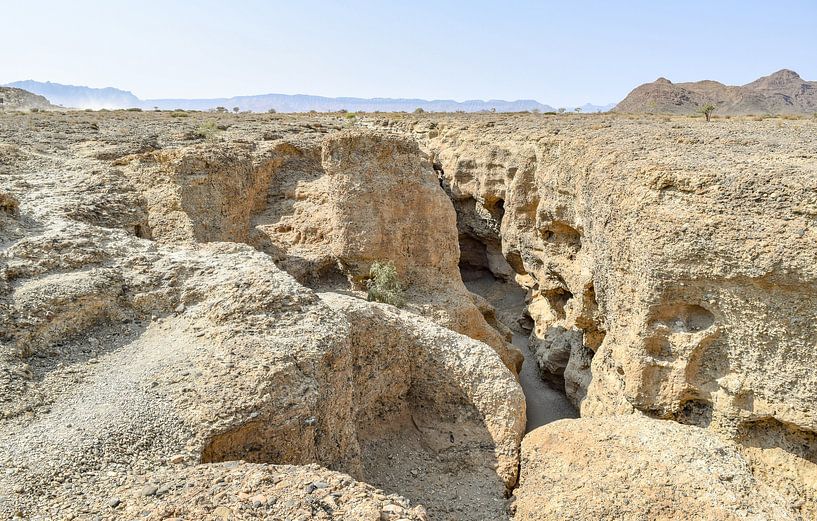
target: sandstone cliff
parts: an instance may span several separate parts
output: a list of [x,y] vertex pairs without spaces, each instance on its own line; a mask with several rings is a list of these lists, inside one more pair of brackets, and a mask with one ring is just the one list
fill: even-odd
[[[413,132],[433,156],[456,205],[477,209],[491,238],[476,237],[489,253],[499,247],[529,296],[528,310],[535,323],[530,341],[544,373],[563,380],[566,392],[581,408],[582,417],[634,413],[705,427],[741,445],[758,475],[784,492],[809,517],[817,513],[817,426],[814,406],[817,390],[815,337],[812,330],[817,316],[817,178],[812,140],[814,122],[736,122],[730,125],[705,125],[692,121],[629,120],[608,116],[562,118],[486,116],[467,120],[453,117],[408,118],[376,124]],[[483,253],[484,265],[498,277],[508,278],[506,272]]]
[[[0,456],[0,512],[6,515],[116,519],[132,515],[258,519],[267,515],[357,519],[507,519],[505,496],[516,486],[518,519],[584,516],[563,506],[577,503],[598,516],[635,516],[650,508],[667,518],[812,519],[817,513],[816,347],[813,331],[817,313],[817,179],[812,120],[721,121],[711,125],[688,119],[522,115],[376,115],[355,121],[333,116],[112,113],[8,113],[0,119]],[[558,384],[587,418],[551,424],[524,437],[526,402],[515,376],[520,355],[509,343],[508,326],[530,332],[529,343],[544,377]],[[371,262],[391,259],[407,286],[405,309],[366,301],[362,288]],[[492,306],[467,290],[463,279],[527,293],[526,316]],[[564,478],[578,468],[587,473],[578,484]],[[641,494],[618,490],[624,481]]]

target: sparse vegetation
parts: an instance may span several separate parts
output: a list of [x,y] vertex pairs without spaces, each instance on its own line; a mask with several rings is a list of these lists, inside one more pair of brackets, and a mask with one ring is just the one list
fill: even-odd
[[214,138],[217,133],[221,130],[215,121],[210,120],[204,123],[198,127],[194,133],[195,136],[201,139],[210,139]]
[[700,107],[698,112],[704,115],[705,117],[707,122],[710,122],[711,120],[712,113],[716,110],[715,106],[711,104],[706,104],[701,107]]
[[266,112],[270,114],[275,114],[277,112],[276,109],[272,108],[271,108]]
[[126,111],[133,112],[142,112],[142,109],[137,107],[130,107],[132,108],[127,108]]
[[234,113],[239,113],[240,109],[240,107],[236,106],[234,107],[232,108],[234,109],[232,109]]
[[414,110],[415,115],[416,114],[420,114],[425,113],[425,110],[419,107]]
[[220,106],[217,106],[214,110],[219,113],[225,113],[229,111],[224,107]]
[[172,112],[171,112],[170,116],[174,118],[180,118],[189,117],[188,113],[182,110],[176,110]]
[[396,269],[392,261],[382,262],[377,261],[371,265],[367,282],[368,293],[367,297],[369,301],[381,302],[393,305],[400,308],[405,302],[403,294],[404,290],[398,277]]
[[576,107],[574,110],[575,113],[580,113],[582,112],[582,108],[580,107]]

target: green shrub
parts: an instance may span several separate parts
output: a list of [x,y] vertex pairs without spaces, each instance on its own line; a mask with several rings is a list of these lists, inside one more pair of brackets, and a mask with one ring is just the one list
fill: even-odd
[[180,118],[189,117],[190,115],[186,112],[182,110],[176,110],[172,112],[171,112],[170,116],[174,118]]
[[375,262],[371,265],[369,273],[370,278],[367,280],[368,296],[368,300],[390,304],[400,308],[405,302],[402,285],[397,275],[396,269],[392,261],[386,262]]
[[710,122],[711,120],[712,113],[716,110],[715,106],[711,104],[706,104],[699,109],[699,113],[703,114],[705,117],[707,122]]
[[213,138],[220,129],[216,122],[211,120],[211,121],[206,122],[199,126],[194,133],[196,137],[203,139],[209,139]]
[[142,112],[142,109],[137,107],[130,107],[132,108],[127,108],[126,111],[133,112]]

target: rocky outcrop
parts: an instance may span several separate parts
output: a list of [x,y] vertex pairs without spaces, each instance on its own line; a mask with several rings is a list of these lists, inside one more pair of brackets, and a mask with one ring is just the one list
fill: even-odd
[[150,153],[134,159],[128,166],[135,183],[144,191],[148,212],[147,224],[139,230],[159,242],[233,241],[248,243],[273,257],[281,267],[305,284],[315,287],[363,288],[372,262],[391,260],[407,290],[408,308],[435,319],[438,323],[494,346],[508,367],[516,372],[521,363],[521,354],[507,342],[508,338],[485,321],[490,310],[464,287],[458,268],[459,253],[455,212],[428,160],[421,154],[415,142],[403,137],[348,131],[323,137],[270,143],[265,146],[240,143],[200,145]]
[[817,308],[817,273],[813,259],[817,253],[817,174],[801,133],[811,128],[811,122],[794,122],[782,129],[765,122],[736,122],[715,127],[693,122],[665,126],[660,119],[635,120],[606,116],[588,118],[500,117],[488,115],[466,121],[452,117],[407,118],[390,123],[415,134],[437,163],[455,201],[474,201],[490,215],[502,215],[494,225],[503,255],[529,293],[528,311],[536,322],[530,342],[544,373],[564,380],[565,390],[586,416],[639,413],[705,427],[742,446],[759,477],[780,486],[792,498],[805,499],[801,510],[808,518],[815,511],[814,448],[816,379],[812,369],[817,362],[812,326]]
[[624,520],[652,519],[671,520],[705,519],[715,521],[759,520],[778,521],[799,519],[782,497],[756,479],[736,446],[723,442],[705,430],[672,422],[629,416],[613,417],[557,421],[532,432],[524,439],[521,481],[515,492],[516,520],[522,521],[619,519]]
[[[321,297],[330,307],[343,313],[350,323],[353,366],[359,368],[353,377],[354,401],[358,410],[356,420],[365,480],[387,490],[396,490],[422,503],[434,518],[444,519],[459,515],[464,509],[477,519],[502,519],[505,515],[505,494],[516,483],[519,465],[519,444],[525,429],[525,398],[513,375],[485,344],[443,328],[426,319],[386,304],[378,304],[334,293],[322,293]],[[452,502],[448,492],[452,483],[457,483],[461,500]],[[420,474],[422,479],[404,479]]]
[[[99,148],[85,142],[55,145],[56,154],[42,154],[30,146],[31,135],[0,128],[15,150],[2,165],[0,327],[0,414],[0,465],[0,512],[27,516],[116,518],[143,507],[159,517],[168,510],[215,516],[247,502],[222,495],[206,506],[186,499],[213,474],[212,468],[198,464],[242,460],[253,463],[300,465],[314,463],[393,486],[388,469],[398,463],[406,469],[428,468],[421,484],[405,485],[416,500],[428,492],[430,508],[470,508],[467,501],[435,500],[428,485],[455,467],[471,481],[461,489],[464,498],[474,486],[501,515],[504,494],[516,482],[519,442],[524,431],[524,398],[514,376],[491,347],[405,311],[348,296],[317,295],[276,266],[271,256],[253,247],[249,224],[259,201],[267,202],[269,178],[275,174],[276,145],[262,162],[242,143],[205,147],[174,142],[171,134],[154,140],[160,151],[127,146],[131,153],[99,157]],[[150,506],[121,487],[155,473],[192,484],[193,490],[167,491],[169,503]],[[359,500],[392,516],[415,516],[408,505],[390,507],[368,488]],[[282,483],[300,488],[299,471],[283,471]],[[394,442],[418,447],[393,462]],[[64,116],[80,129],[86,114]],[[296,512],[302,503],[279,507]],[[406,256],[406,274],[414,266]]]
[[[381,130],[351,130],[333,116],[113,114],[33,114],[26,116],[40,132],[22,132],[11,116],[0,119],[0,461],[0,512],[102,518],[148,505],[120,487],[145,484],[142,476],[177,474],[199,486],[223,468],[212,463],[245,460],[247,474],[291,471],[253,466],[321,464],[426,505],[431,517],[504,518],[504,493],[515,484],[526,407],[513,373],[518,363],[501,322],[520,320],[542,373],[560,385],[587,418],[561,433],[593,449],[564,458],[618,451],[599,432],[610,431],[631,446],[653,428],[702,448],[698,454],[734,471],[734,485],[705,480],[706,489],[729,495],[724,516],[754,508],[773,517],[779,504],[807,520],[817,513],[814,320],[817,307],[817,173],[809,150],[812,121],[725,121],[719,124],[617,116],[475,115],[374,116],[361,123]],[[407,286],[406,310],[364,301],[361,286],[374,260],[392,260]],[[498,311],[466,289],[462,277],[474,288],[524,287],[528,316],[514,317],[520,298]],[[522,467],[522,493],[536,498],[538,476],[552,476],[533,456]],[[208,516],[216,510],[185,510],[188,496],[180,493],[169,507]],[[210,506],[243,509],[244,499],[224,496]],[[711,512],[690,496],[681,496],[685,512]],[[325,499],[296,497],[289,513]],[[587,489],[573,503],[596,501],[600,489]],[[378,496],[364,492],[363,501],[385,509]],[[697,462],[679,457],[690,474],[700,471]],[[661,461],[659,446],[645,461]],[[678,455],[674,440],[665,452]]]
[[634,89],[613,110],[617,112],[636,113],[692,114],[698,111],[706,104],[711,104],[716,107],[716,114],[733,115],[758,114],[796,114],[810,116],[817,112],[817,81],[804,81],[796,72],[784,69],[742,86],[728,86],[716,81],[708,80],[675,84],[664,78],[660,78],[654,82],[641,85]]
[[153,521],[172,519],[222,520],[227,519],[357,520],[364,519],[426,521],[429,517],[422,506],[413,506],[408,499],[392,494],[387,494],[369,485],[354,480],[350,476],[329,471],[316,465],[284,466],[228,462],[223,464],[200,465],[181,469],[163,469],[147,476],[127,480],[116,488],[118,494],[107,501],[110,505],[106,518],[138,518]]
[[0,86],[0,111],[9,110],[25,111],[33,109],[40,110],[56,109],[56,107],[49,102],[49,100],[42,96],[34,94],[23,89],[11,87],[4,87]]

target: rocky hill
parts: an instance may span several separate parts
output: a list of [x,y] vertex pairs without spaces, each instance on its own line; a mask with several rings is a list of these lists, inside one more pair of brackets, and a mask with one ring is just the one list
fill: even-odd
[[[817,518],[817,347],[814,335],[817,306],[817,170],[813,120],[728,120],[713,126],[688,118],[559,115],[441,114],[360,116],[76,111],[0,115],[0,493],[0,518],[44,519],[511,520],[681,519],[805,521]],[[391,261],[403,287],[401,308],[367,299],[374,262]],[[517,374],[530,363],[576,411],[546,401]],[[544,427],[526,426],[527,409],[552,406]]]
[[0,87],[0,111],[5,110],[24,110],[37,109],[44,110],[56,108],[44,97],[19,88],[7,87]]
[[788,114],[811,115],[817,112],[817,81],[804,81],[796,72],[785,69],[742,86],[730,86],[711,80],[675,84],[664,78],[660,78],[654,82],[638,86],[613,109],[618,112],[688,114],[694,113],[706,104],[716,105],[716,114],[735,115],[758,114]]
[[12,83],[8,86],[24,89],[36,93],[45,97],[55,104],[66,108],[113,109],[140,107],[142,102],[130,92],[112,88],[94,88],[83,86],[65,85],[57,83],[26,80]]

